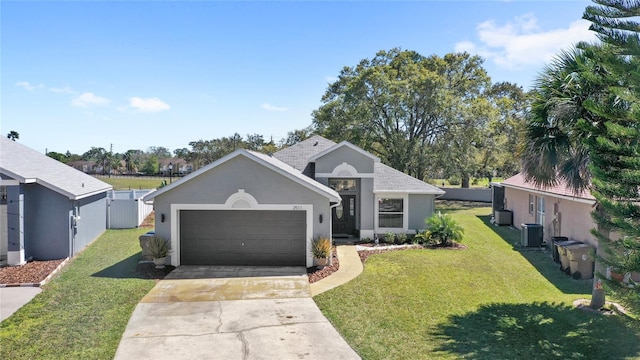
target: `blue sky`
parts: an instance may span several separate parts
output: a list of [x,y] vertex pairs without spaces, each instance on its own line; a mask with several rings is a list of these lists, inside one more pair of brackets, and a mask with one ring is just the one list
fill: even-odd
[[511,81],[529,89],[536,74],[554,54],[580,40],[593,40],[587,23],[579,19],[590,1],[569,1],[426,1],[394,2],[336,1],[298,2],[136,1],[0,2],[1,37],[0,50],[0,129],[4,135],[11,130],[19,131],[20,142],[39,151],[83,153],[92,146],[112,148],[115,152],[159,146],[175,149],[188,146],[189,141],[241,134],[257,133],[278,141],[291,130],[311,125],[311,112],[321,105],[321,96],[343,67],[356,65],[361,59],[373,57],[377,51],[400,47],[426,55],[465,51],[483,56],[486,68],[493,81]]

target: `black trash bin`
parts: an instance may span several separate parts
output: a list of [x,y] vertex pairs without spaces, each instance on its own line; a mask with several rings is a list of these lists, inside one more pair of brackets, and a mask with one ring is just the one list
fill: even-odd
[[552,243],[553,249],[552,248],[553,254],[553,261],[559,264],[560,264],[560,258],[559,253],[557,247],[557,243],[563,241],[569,241],[568,237],[560,236],[554,236],[550,239],[552,239]]

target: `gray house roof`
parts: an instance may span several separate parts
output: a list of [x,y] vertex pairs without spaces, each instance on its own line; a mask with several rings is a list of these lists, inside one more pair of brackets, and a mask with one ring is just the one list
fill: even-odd
[[310,162],[338,148],[345,146],[369,156],[374,162],[374,193],[402,193],[443,195],[444,191],[434,186],[401,172],[381,163],[379,158],[348,142],[344,141],[338,144],[321,136],[315,135],[315,136],[275,153],[274,157],[288,164],[307,175],[312,176],[307,168]]
[[0,136],[0,173],[23,184],[36,183],[68,197],[72,200],[77,200],[110,190],[112,186],[47,156],[26,146]]
[[197,176],[199,176],[216,167],[238,156],[243,156],[259,163],[279,173],[284,176],[293,180],[315,192],[325,196],[332,202],[337,202],[341,201],[340,195],[332,189],[304,175],[299,171],[291,166],[273,157],[257,152],[240,149],[228,155],[215,161],[212,163],[194,172],[175,182],[156,191],[150,193],[145,196],[143,200],[148,201],[164,193]]
[[380,162],[380,158],[370,153],[351,143],[347,141],[343,141],[338,144],[334,144],[334,145],[322,151],[317,153],[311,157],[307,161],[314,162],[321,157],[341,147],[347,147],[371,159],[375,162]]
[[279,151],[273,154],[274,157],[288,164],[298,170],[304,172],[312,157],[336,145],[336,143],[321,136],[315,135],[310,138],[301,142]]
[[374,163],[374,193],[399,193],[422,194],[428,194],[441,195],[446,193],[439,188],[415,178],[381,163]]

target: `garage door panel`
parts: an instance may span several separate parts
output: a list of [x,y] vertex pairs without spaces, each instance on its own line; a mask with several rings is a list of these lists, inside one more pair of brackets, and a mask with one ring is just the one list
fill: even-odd
[[306,262],[306,213],[302,211],[209,210],[208,210],[181,210],[180,215],[180,264],[203,265],[244,265],[267,266],[304,266]]

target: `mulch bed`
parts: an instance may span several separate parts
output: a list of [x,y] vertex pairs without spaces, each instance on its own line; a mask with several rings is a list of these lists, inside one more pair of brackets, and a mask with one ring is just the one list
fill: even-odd
[[150,214],[147,216],[143,222],[139,227],[142,228],[154,228],[155,224],[155,212],[153,209]]
[[326,277],[327,277],[335,272],[339,269],[339,260],[337,256],[336,248],[334,246],[332,253],[332,265],[319,269],[316,267],[307,268],[307,272],[309,280],[309,283],[313,283],[318,281]]
[[170,265],[165,265],[164,268],[156,268],[152,262],[144,262],[138,264],[136,268],[136,272],[142,277],[140,278],[149,279],[154,279],[157,281],[164,279],[165,276],[175,269],[175,267]]
[[9,266],[0,268],[0,284],[8,285],[12,285],[30,283],[39,283],[45,279],[50,274],[65,260],[60,258],[59,260],[39,261],[32,261],[20,266]]

